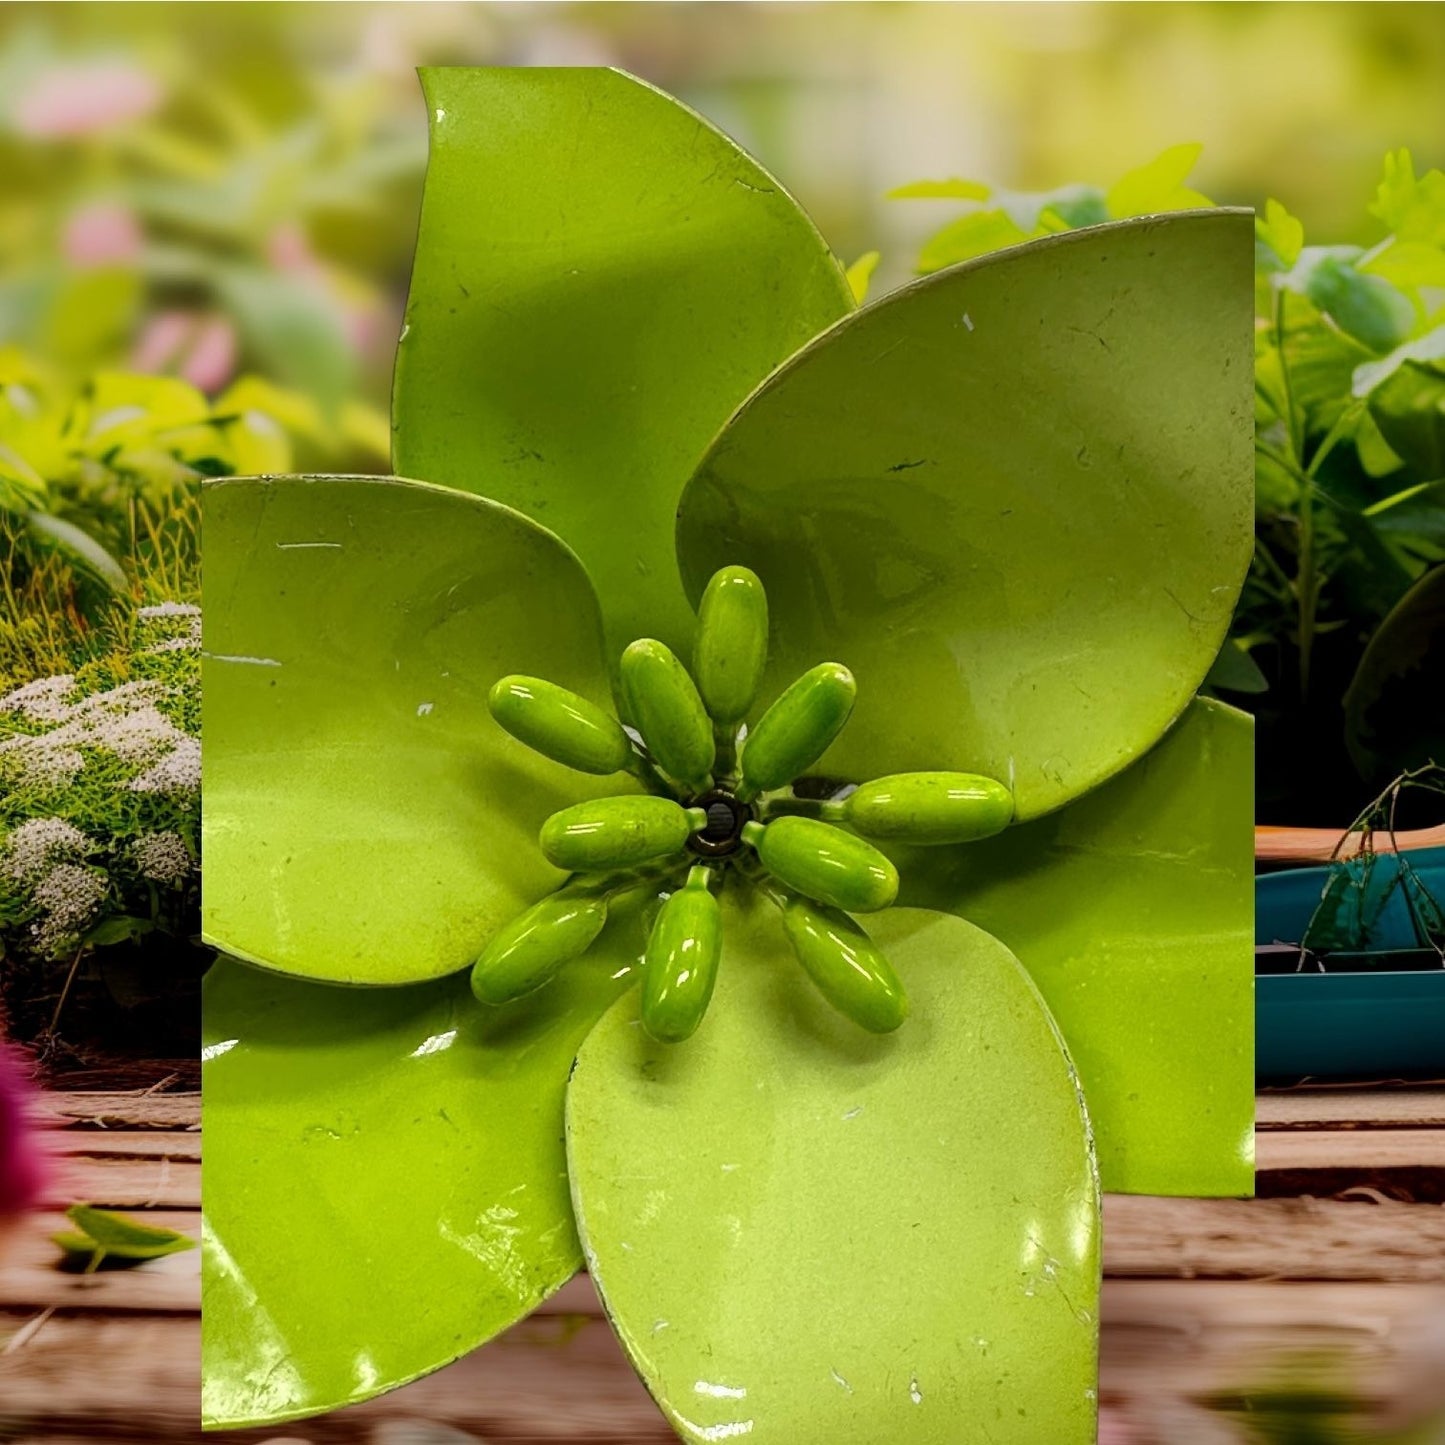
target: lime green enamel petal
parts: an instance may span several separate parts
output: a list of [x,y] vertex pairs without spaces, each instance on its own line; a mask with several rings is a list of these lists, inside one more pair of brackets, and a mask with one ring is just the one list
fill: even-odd
[[993,776],[1014,790],[1020,819],[1044,814],[1112,775],[1149,748],[1187,705],[1221,645],[1253,549],[1252,228],[1247,212],[1176,213],[1077,231],[995,253],[918,281],[835,326],[766,381],[728,423],[685,491],[679,515],[679,559],[689,596],[696,599],[719,564],[747,564],[766,584],[773,624],[768,696],[821,656],[839,657],[858,676],[858,703],[848,727],[818,765],[824,775],[862,782],[884,773],[945,769]]
[[488,714],[487,692],[502,675],[533,669],[600,703],[608,692],[596,602],[578,560],[546,530],[504,507],[444,488],[390,478],[276,478],[217,481],[204,487],[203,821],[206,864],[203,923],[207,938],[225,951],[286,972],[344,982],[383,984],[440,976],[472,963],[492,932],[562,880],[536,849],[537,830],[551,811],[629,783],[581,776],[518,745]]
[[205,1002],[203,1414],[211,1426],[268,1424],[365,1399],[449,1362],[518,1320],[572,1275],[581,1261],[570,1208],[562,1135],[564,1087],[576,1048],[602,1010],[631,984],[643,937],[631,910],[544,990],[505,1011],[475,1004],[464,977],[389,990],[339,989],[222,962],[207,980]]
[[1144,760],[1095,793],[1055,816],[1015,828],[982,843],[899,854],[904,900],[951,908],[1003,940],[1028,968],[1058,1022],[1081,1075],[1095,1129],[1103,1185],[1112,1191],[1193,1196],[1246,1195],[1253,1191],[1254,1050],[1252,818],[1253,742],[1250,718],[1218,702],[1200,701]]
[[1099,1233],[1097,1185],[1081,1096],[1056,1030],[1022,968],[996,940],[948,915],[897,909],[869,923],[914,999],[913,1015],[895,1034],[872,1036],[838,1014],[800,974],[771,903],[724,894],[724,955],[706,1025],[680,1047],[652,1043],[637,1025],[637,998],[620,1000],[583,1044],[567,1097],[567,1144],[574,1199],[590,1270],[631,1360],[683,1440],[746,1439],[750,1445],[962,1445],[1093,1445],[1095,1410]]
[[678,496],[698,458],[731,411],[767,373],[854,305],[841,268],[794,200],[733,142],[678,102],[628,75],[603,69],[459,68],[423,71],[432,147],[410,296],[397,362],[393,407],[395,467],[507,503],[542,521],[578,551],[601,597],[613,662],[632,638],[655,635],[686,657],[693,623],[677,573],[672,530]]

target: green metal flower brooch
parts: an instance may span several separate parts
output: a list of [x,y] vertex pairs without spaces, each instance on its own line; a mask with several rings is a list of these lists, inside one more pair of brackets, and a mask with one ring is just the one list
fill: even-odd
[[1197,693],[1224,639],[1252,548],[1252,224],[1229,209],[1148,215],[1031,242],[935,273],[862,308],[807,216],[770,175],[698,116],[649,86],[610,70],[460,70],[424,74],[433,145],[394,394],[395,467],[415,477],[259,477],[205,485],[204,776],[205,933],[222,955],[206,983],[204,1417],[210,1427],[272,1424],[364,1399],[448,1363],[519,1321],[586,1263],[625,1351],[681,1439],[848,1445],[1086,1445],[1096,1431],[1100,1192],[1248,1193],[1252,1167],[1251,738],[1246,717]]

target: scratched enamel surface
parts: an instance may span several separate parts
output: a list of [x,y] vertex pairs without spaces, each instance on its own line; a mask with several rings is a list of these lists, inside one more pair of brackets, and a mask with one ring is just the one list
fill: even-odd
[[610,664],[635,637],[656,637],[686,656],[694,621],[678,577],[673,531],[677,498],[698,457],[730,413],[763,376],[854,305],[842,270],[810,220],[779,182],[701,116],[644,82],[613,70],[577,66],[423,69],[431,143],[416,255],[393,392],[394,456],[398,469],[506,502],[540,521],[578,551],[596,587],[607,623]]
[[1003,946],[956,917],[904,909],[867,919],[915,1002],[909,1022],[885,1038],[865,1033],[823,1003],[791,957],[774,907],[727,892],[718,993],[698,1033],[684,1046],[653,1045],[638,1025],[635,995],[616,1003],[582,1047],[567,1098],[567,1142],[576,1209],[594,1279],[629,1355],[682,1439],[845,1445],[1088,1445],[1095,1439],[1099,1202],[1086,1123],[1074,1076],[1055,1030],[1027,976]]
[[930,276],[842,320],[774,373],[730,419],[684,492],[678,515],[679,558],[689,597],[697,599],[718,565],[747,564],[767,587],[773,636],[765,698],[823,656],[842,659],[858,678],[858,708],[819,770],[855,782],[910,769],[980,772],[1012,787],[1020,819],[1049,812],[1118,771],[1156,742],[1193,696],[1223,641],[1253,548],[1253,233],[1250,213],[1219,210],[1152,217],[1074,232],[998,252]]
[[574,1273],[582,1261],[572,1220],[563,1143],[563,1092],[575,1049],[600,1012],[630,985],[644,936],[630,908],[613,921],[589,953],[538,994],[506,1010],[487,1010],[473,1000],[465,976],[404,989],[348,989],[310,983],[223,960],[210,974],[205,993],[203,1412],[212,1426],[272,1423],[365,1399],[451,1361],[518,1320]]
[[278,970],[349,983],[387,984],[439,976],[472,964],[491,933],[563,879],[536,848],[537,829],[551,812],[596,793],[627,791],[629,780],[585,777],[518,746],[488,714],[487,691],[505,674],[535,670],[600,705],[609,697],[596,601],[578,561],[555,537],[505,507],[445,488],[387,478],[279,477],[217,481],[204,487],[203,817],[206,872],[202,925],[218,948]]
[[1146,759],[1066,810],[973,845],[898,853],[905,901],[954,910],[1000,938],[1024,961],[1060,1025],[1085,1086],[1106,1190],[1150,1194],[1228,1196],[1252,1193],[1254,1172],[1253,729],[1250,717],[1216,701],[1199,700]]

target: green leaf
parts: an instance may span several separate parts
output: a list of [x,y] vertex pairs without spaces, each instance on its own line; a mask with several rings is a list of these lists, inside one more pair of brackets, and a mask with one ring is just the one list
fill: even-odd
[[1445,360],[1445,325],[1441,325],[1397,347],[1385,357],[1359,365],[1352,374],[1351,390],[1355,397],[1368,397],[1387,381],[1408,361],[1427,363]]
[[926,274],[1027,240],[1030,233],[1022,229],[1002,211],[989,210],[972,212],[946,225],[928,240],[920,252],[917,264],[918,272]]
[[717,567],[741,562],[763,578],[773,617],[767,698],[823,657],[840,659],[858,677],[858,702],[848,726],[817,767],[822,775],[860,782],[885,773],[938,770],[984,773],[1013,787],[1021,819],[1043,814],[1096,785],[1148,750],[1191,699],[1222,645],[1253,546],[1252,219],[1221,210],[1112,225],[1051,238],[910,285],[836,326],[767,381],[728,423],[684,493],[678,521],[679,556],[689,595],[696,599]]
[[608,70],[500,68],[424,71],[433,140],[406,324],[398,353],[393,415],[397,468],[517,507],[551,528],[580,555],[601,599],[611,659],[637,636],[654,636],[685,655],[693,624],[677,576],[672,537],[677,496],[698,456],[738,402],[776,365],[853,305],[844,272],[792,198],[736,145],[682,105],[634,78]]
[[1369,395],[1369,411],[1387,444],[1422,477],[1431,478],[1445,476],[1445,367],[1405,360],[1385,379],[1374,386]]
[[1423,287],[1445,287],[1445,249],[1439,246],[1393,239],[1372,251],[1368,259],[1361,261],[1359,269],[1381,277],[1405,291],[1415,291]]
[[1445,479],[1409,487],[1366,509],[1366,515],[1378,533],[1402,545],[1423,543],[1445,550]]
[[338,306],[310,279],[233,265],[220,271],[214,280],[219,294],[240,327],[243,341],[262,368],[284,386],[315,396],[325,410],[333,414],[356,386],[357,361]]
[[1206,678],[1206,684],[1211,687],[1243,694],[1259,694],[1268,690],[1267,679],[1247,649],[1234,638],[1226,640]]
[[547,815],[586,796],[628,790],[626,782],[582,777],[519,746],[491,720],[485,703],[490,686],[509,672],[538,673],[599,703],[608,695],[596,602],[577,559],[546,530],[502,506],[455,491],[394,478],[287,478],[220,480],[203,487],[205,564],[204,752],[205,934],[216,947],[284,971],[351,983],[398,983],[444,974],[471,964],[492,933],[562,880],[537,851],[537,832]]
[[1428,571],[1399,601],[1372,636],[1344,698],[1346,740],[1357,767],[1368,782],[1381,782],[1430,762],[1445,763],[1445,717],[1439,705],[1439,684],[1445,664],[1445,565]]
[[1359,269],[1355,264],[1363,254],[1356,246],[1315,246],[1303,248],[1291,269],[1276,276],[1276,284],[1308,297],[1315,307],[1329,315],[1343,330],[1376,353],[1384,353],[1409,337],[1417,316],[1410,299],[1383,277]]
[[564,1084],[577,1047],[601,1012],[630,985],[644,935],[631,911],[617,916],[584,962],[571,964],[543,991],[510,1011],[479,1008],[464,977],[400,990],[345,990],[286,979],[222,960],[206,981],[204,1068],[206,1144],[203,1165],[206,1237],[203,1279],[203,1415],[211,1427],[270,1424],[365,1399],[448,1363],[519,1320],[569,1278],[582,1263],[570,1206],[562,1136]]
[[955,178],[943,180],[927,180],[910,183],[894,188],[886,193],[886,199],[953,199],[984,200],[989,198],[992,189],[982,182]]
[[637,1026],[637,998],[621,999],[582,1045],[567,1098],[568,1163],[590,1270],[626,1351],[677,1432],[690,1441],[745,1437],[751,1444],[954,1445],[963,1438],[1082,1445],[1095,1439],[1099,1254],[1098,1193],[1082,1100],[1055,1028],[1016,960],[993,939],[955,918],[895,909],[868,924],[907,985],[914,1011],[896,1034],[872,1036],[833,1012],[789,956],[777,911],[760,899],[724,894],[724,948],[714,1001],[698,1033],[682,1047],[652,1044]]
[[1202,153],[1202,143],[1185,143],[1169,147],[1148,163],[1127,173],[1108,191],[1106,201],[1108,216],[1121,219],[1155,213],[1208,207],[1211,203],[1208,198],[1184,184]]
[[1273,255],[1283,268],[1292,267],[1298,259],[1303,243],[1304,235],[1302,223],[1277,200],[1270,198],[1267,202],[1264,216],[1255,221],[1256,236],[1269,247]]
[[953,909],[1012,948],[1042,991],[1078,1067],[1095,1132],[1105,1190],[1170,1195],[1245,1195],[1253,1188],[1253,742],[1250,718],[1221,703],[1201,700],[1148,756],[1111,783],[1059,813],[975,845],[894,854],[903,877],[903,901]]
[[68,1254],[90,1256],[92,1268],[106,1257],[138,1262],[162,1257],[196,1248],[196,1241],[179,1231],[147,1225],[127,1215],[94,1207],[87,1204],[75,1204],[66,1211],[67,1216],[77,1227],[77,1231],[63,1232],[52,1236],[53,1241]]
[[26,529],[44,546],[62,555],[82,570],[91,574],[116,593],[124,593],[129,587],[129,581],[123,568],[108,550],[74,523],[49,513],[37,511],[25,516]]
[[1385,155],[1382,179],[1375,200],[1368,210],[1401,238],[1437,246],[1445,245],[1445,174],[1435,168],[1417,180],[1411,153],[1406,147]]
[[874,250],[863,254],[847,269],[846,276],[855,302],[861,305],[866,299],[872,277],[881,258],[881,252]]
[[97,947],[108,946],[133,940],[154,931],[155,925],[153,919],[124,916],[114,916],[105,919],[87,932],[82,942]]

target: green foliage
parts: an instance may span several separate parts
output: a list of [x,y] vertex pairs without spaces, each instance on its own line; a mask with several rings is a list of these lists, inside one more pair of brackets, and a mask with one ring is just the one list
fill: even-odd
[[185,938],[196,932],[199,888],[199,610],[194,604],[170,603],[138,609],[133,616],[128,652],[115,651],[72,674],[43,678],[0,695],[0,938],[8,958],[46,962],[72,953],[83,944],[113,942],[154,930]]
[[[1227,652],[1211,677],[1211,686],[1248,700],[1259,721],[1261,811],[1299,822],[1331,822],[1359,807],[1365,789],[1438,756],[1439,735],[1404,716],[1424,706],[1421,679],[1436,680],[1425,658],[1424,622],[1436,614],[1419,600],[1437,591],[1420,580],[1445,561],[1445,173],[1418,174],[1408,150],[1388,153],[1369,214],[1386,233],[1368,247],[1308,243],[1302,223],[1273,197],[1256,220],[1256,555]],[[1186,184],[1200,148],[1178,145],[1106,191],[1084,185],[1025,195],[970,181],[927,182],[893,191],[895,197],[962,199],[970,208],[926,242],[916,265],[925,272],[1002,245],[1112,217],[1209,203]]]
[[1124,175],[1107,191],[1091,185],[1069,185],[1043,192],[1010,191],[977,181],[956,179],[918,182],[891,190],[891,199],[948,199],[970,201],[970,209],[935,233],[924,245],[916,265],[922,274],[1013,244],[1081,226],[1153,213],[1211,205],[1207,198],[1186,184],[1203,147],[1196,144],[1173,146],[1144,165]]

